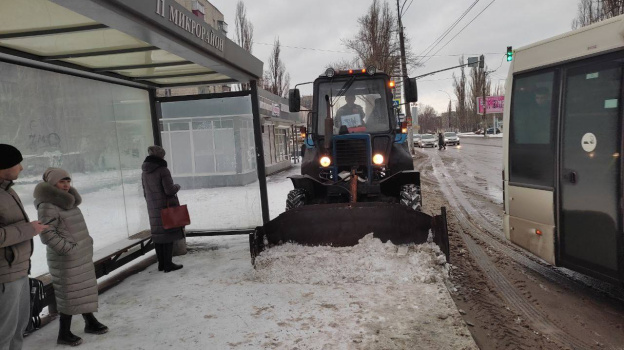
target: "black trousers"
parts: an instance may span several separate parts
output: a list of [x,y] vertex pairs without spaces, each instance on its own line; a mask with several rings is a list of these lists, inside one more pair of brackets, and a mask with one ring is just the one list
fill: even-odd
[[158,270],[169,270],[171,266],[172,262],[173,250],[173,243],[167,243],[161,244],[155,243],[155,249],[158,262]]

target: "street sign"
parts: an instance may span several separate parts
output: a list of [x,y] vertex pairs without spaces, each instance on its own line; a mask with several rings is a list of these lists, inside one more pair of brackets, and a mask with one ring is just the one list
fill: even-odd
[[392,103],[393,108],[398,108],[400,104],[400,99],[394,99]]
[[280,104],[273,104],[272,107],[272,116],[277,117],[279,117],[281,113],[281,108]]

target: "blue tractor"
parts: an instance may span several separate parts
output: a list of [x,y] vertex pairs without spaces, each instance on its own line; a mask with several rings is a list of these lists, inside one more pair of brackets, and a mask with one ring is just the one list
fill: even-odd
[[[373,68],[357,70],[337,71],[330,68],[313,82],[313,102],[305,130],[305,150],[300,175],[290,177],[295,188],[288,194],[285,212],[256,230],[250,237],[252,260],[267,246],[288,242],[313,245],[351,246],[357,244],[359,239],[372,232],[384,242],[389,240],[395,244],[422,243],[431,238],[449,258],[449,248],[445,209],[439,215],[431,216],[422,212],[422,198],[420,190],[420,173],[414,170],[413,160],[407,146],[406,124],[399,122],[397,109],[392,105],[394,83],[388,75]],[[300,91],[296,88],[289,91],[289,105],[291,113],[300,111]],[[417,95],[415,79],[406,79],[406,102],[417,102]]]

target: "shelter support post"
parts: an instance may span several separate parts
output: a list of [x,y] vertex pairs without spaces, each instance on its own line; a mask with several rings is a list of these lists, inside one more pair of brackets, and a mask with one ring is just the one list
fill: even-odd
[[266,224],[270,220],[267,189],[266,182],[266,174],[264,154],[259,106],[257,82],[255,79],[250,82],[251,90],[251,98],[253,119],[256,156],[257,173],[258,177],[261,201],[262,215],[263,224]]

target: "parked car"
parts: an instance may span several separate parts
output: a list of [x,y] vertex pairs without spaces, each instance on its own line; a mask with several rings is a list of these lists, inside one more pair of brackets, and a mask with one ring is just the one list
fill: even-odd
[[423,148],[426,147],[436,147],[438,141],[436,136],[431,134],[423,134],[419,142],[419,147]]
[[494,128],[488,128],[486,132],[488,134],[497,134],[501,133],[500,129],[498,128],[497,127],[495,132]]
[[444,138],[446,145],[460,145],[460,140],[458,136],[455,132],[445,132],[444,134]]
[[422,135],[420,134],[413,134],[413,147],[419,147],[419,143],[421,139]]

